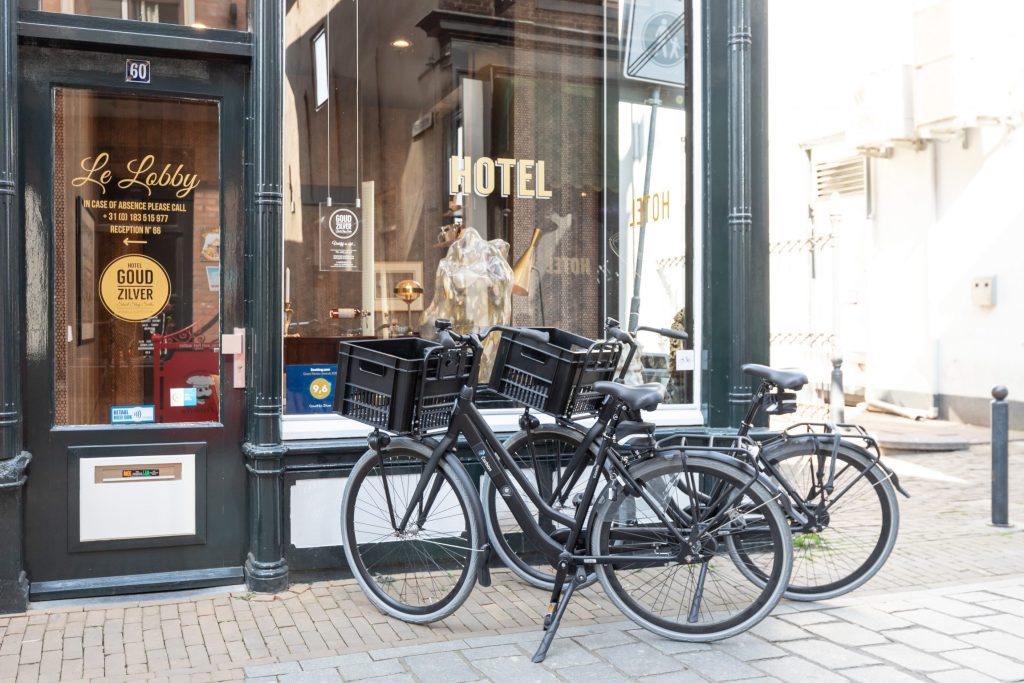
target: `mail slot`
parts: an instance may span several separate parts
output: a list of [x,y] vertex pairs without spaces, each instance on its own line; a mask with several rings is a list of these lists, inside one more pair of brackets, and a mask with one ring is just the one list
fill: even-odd
[[128,464],[113,466],[100,466],[95,468],[95,483],[142,482],[147,481],[180,480],[182,476],[182,467],[181,462],[150,465],[138,464]]

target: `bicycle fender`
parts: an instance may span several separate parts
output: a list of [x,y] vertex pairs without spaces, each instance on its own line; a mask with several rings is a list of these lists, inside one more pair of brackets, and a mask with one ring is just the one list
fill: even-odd
[[783,492],[779,486],[763,473],[755,470],[750,464],[728,455],[714,452],[700,452],[702,453],[687,456],[688,459],[701,458],[710,459],[725,464],[740,467],[747,475],[755,477],[760,484],[774,497],[786,515],[790,518],[799,518],[788,496]]
[[[870,450],[848,439],[844,439],[839,434],[839,441],[843,447],[848,448],[880,468],[896,490],[908,499],[912,496],[902,486],[897,475],[882,459],[880,451],[875,454]],[[783,442],[788,443],[806,441],[815,444],[827,444],[836,440],[834,434],[801,434],[796,436],[790,436]],[[770,446],[766,455],[770,456]]]

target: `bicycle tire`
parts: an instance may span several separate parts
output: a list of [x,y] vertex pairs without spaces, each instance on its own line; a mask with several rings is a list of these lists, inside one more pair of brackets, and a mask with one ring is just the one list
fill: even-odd
[[[786,597],[794,600],[811,601],[835,598],[857,589],[878,573],[892,552],[898,534],[899,510],[896,493],[885,472],[879,467],[872,468],[870,455],[854,444],[841,441],[837,457],[833,494],[837,496],[820,517],[821,531],[811,531],[791,519],[794,565]],[[820,509],[824,494],[816,485],[807,465],[814,466],[820,456],[825,468],[829,467],[832,451],[832,443],[809,437],[799,437],[765,445],[763,454],[779,471],[805,503]],[[754,573],[750,580],[762,580]]]
[[[700,546],[686,549],[690,563],[646,500],[615,482],[608,484],[595,504],[590,525],[589,552],[598,556],[660,553],[667,557],[664,565],[631,567],[628,561],[597,565],[596,574],[610,600],[633,622],[667,639],[706,642],[734,636],[754,626],[772,611],[786,589],[792,564],[792,553],[786,520],[770,492],[749,473],[723,456],[676,453],[662,453],[630,468],[630,474],[656,500],[660,497],[662,510],[676,510],[677,522],[687,515],[699,524],[709,524],[720,511],[727,520],[700,532]],[[722,540],[731,534],[757,534],[762,540],[763,553],[755,553],[769,580],[755,583],[736,570]],[[687,539],[693,524],[677,526]]]
[[433,622],[449,616],[467,599],[475,584],[479,569],[483,536],[479,501],[468,473],[456,458],[449,454],[442,459],[431,484],[438,483],[438,493],[421,526],[411,522],[411,530],[402,535],[394,530],[388,509],[388,496],[398,519],[408,507],[417,480],[431,454],[431,448],[410,439],[395,439],[379,454],[369,450],[358,460],[348,478],[342,501],[341,524],[344,554],[355,578],[372,603],[384,613],[404,621],[421,624]]
[[[550,592],[554,588],[555,570],[544,558],[539,547],[523,530],[497,491],[493,481],[485,475],[480,482],[480,495],[488,537],[493,550],[509,570],[527,584]],[[568,428],[555,425],[543,425],[533,430],[518,432],[504,442],[505,448],[536,486],[537,479],[528,449],[531,439],[540,462],[550,467],[552,459],[564,469],[584,437],[580,433]],[[587,482],[586,471],[571,491],[566,505],[555,505],[556,509],[571,516],[575,513],[571,496],[583,491]],[[543,526],[549,526],[552,533],[565,533],[566,527],[556,526],[540,514],[524,493],[520,496]],[[597,580],[592,571],[581,588],[591,585]],[[549,481],[558,481],[552,468]]]

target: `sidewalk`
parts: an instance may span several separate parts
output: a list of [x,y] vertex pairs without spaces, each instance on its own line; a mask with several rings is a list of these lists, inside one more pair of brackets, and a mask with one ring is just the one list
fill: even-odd
[[[287,680],[387,680],[455,683],[479,680],[517,681],[709,680],[878,681],[921,680],[944,681],[1024,680],[1024,534],[1020,529],[996,529],[985,524],[989,518],[989,448],[983,443],[965,451],[885,456],[913,497],[901,500],[901,530],[894,554],[880,574],[854,595],[819,605],[785,602],[750,634],[710,645],[675,643],[654,637],[623,620],[595,585],[575,597],[546,663],[538,666],[528,660],[541,635],[539,624],[547,596],[516,581],[507,571],[494,571],[492,588],[477,588],[462,610],[440,624],[417,628],[388,618],[373,609],[351,579],[302,584],[274,597],[235,592],[167,594],[153,598],[35,604],[27,614],[0,617],[0,682],[46,680],[235,680],[248,677]],[[1011,521],[1024,522],[1024,443],[1011,443]]]

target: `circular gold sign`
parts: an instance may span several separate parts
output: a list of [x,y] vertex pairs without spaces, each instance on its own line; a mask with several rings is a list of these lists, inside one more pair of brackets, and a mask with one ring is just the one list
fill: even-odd
[[139,254],[131,254],[117,258],[106,266],[100,276],[99,285],[100,299],[106,309],[116,318],[129,322],[140,322],[150,318],[162,311],[169,300],[171,287],[168,274],[161,264],[152,258]]
[[310,393],[315,399],[319,399],[321,400],[327,398],[331,391],[331,385],[326,379],[318,378],[311,383],[309,389]]

